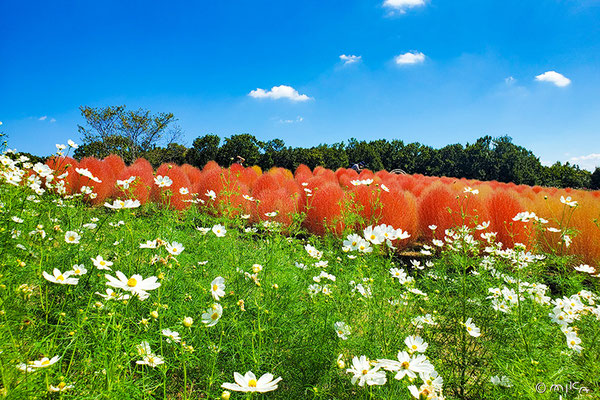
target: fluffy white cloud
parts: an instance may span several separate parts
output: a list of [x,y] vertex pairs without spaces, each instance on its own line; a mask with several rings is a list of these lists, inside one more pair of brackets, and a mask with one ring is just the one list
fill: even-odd
[[362,56],[351,55],[347,55],[343,54],[338,57],[344,62],[344,65],[352,64],[357,62],[361,61]]
[[424,0],[384,0],[383,6],[391,9],[398,10],[402,12],[407,8],[409,8],[426,5]]
[[45,116],[43,116],[37,119],[40,121],[45,121],[47,118],[46,114]]
[[286,98],[292,101],[306,101],[312,99],[304,94],[299,94],[297,90],[292,87],[284,85],[275,86],[268,90],[257,88],[256,90],[252,90],[248,95],[254,98],[264,98],[277,99]]
[[50,121],[50,123],[52,123],[56,122],[56,119],[54,118],[53,117]]
[[403,65],[416,64],[424,62],[425,58],[424,54],[420,52],[406,52],[408,53],[401,54],[395,57],[395,62],[399,65]]
[[572,157],[568,160],[571,164],[575,164],[579,165],[583,169],[585,169],[590,171],[594,171],[596,167],[600,167],[600,153],[593,153],[587,155]]
[[555,71],[548,71],[535,77],[536,81],[550,82],[559,87],[564,87],[568,86],[571,82],[571,80],[567,78],[563,75]]
[[511,85],[515,83],[516,81],[516,79],[512,76],[508,76],[510,77],[505,78],[505,82],[507,85]]

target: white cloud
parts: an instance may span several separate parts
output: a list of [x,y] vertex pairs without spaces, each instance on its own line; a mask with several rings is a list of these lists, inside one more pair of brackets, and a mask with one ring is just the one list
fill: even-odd
[[585,169],[590,171],[594,171],[596,167],[600,167],[600,153],[594,153],[586,155],[573,157],[572,157],[567,160],[572,164],[578,164],[582,169]]
[[40,121],[45,121],[47,118],[47,116],[45,115],[37,119]]
[[383,6],[393,10],[398,11],[401,13],[405,13],[407,8],[411,8],[425,5],[425,0],[384,0]]
[[297,90],[292,87],[284,85],[275,86],[268,90],[257,88],[256,90],[252,90],[248,95],[254,98],[264,98],[277,99],[286,98],[292,101],[306,101],[311,99],[310,97],[304,94],[299,94]]
[[416,64],[424,62],[425,58],[424,54],[420,52],[406,52],[408,53],[401,54],[395,57],[395,62],[399,65],[403,65]]
[[554,71],[548,71],[535,77],[536,81],[550,82],[559,87],[564,87],[568,86],[571,82],[571,80],[567,78],[563,75]]
[[281,119],[280,118],[279,123],[289,124],[302,122],[303,121],[303,117],[299,116],[295,119],[289,119],[285,120]]
[[55,123],[56,121],[56,119],[52,118],[51,117],[50,123]]
[[505,82],[507,85],[511,85],[515,83],[516,81],[516,79],[512,76],[508,76],[510,77],[505,78]]
[[344,62],[344,65],[352,64],[357,62],[361,61],[362,56],[351,55],[347,55],[343,54],[338,57]]

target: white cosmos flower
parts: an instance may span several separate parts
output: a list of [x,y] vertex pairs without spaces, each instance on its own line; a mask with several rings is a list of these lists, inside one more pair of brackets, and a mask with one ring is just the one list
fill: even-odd
[[68,144],[71,148],[76,149],[79,147],[73,140],[69,139],[67,143],[68,143]]
[[220,276],[216,277],[211,283],[211,294],[213,298],[217,301],[219,301],[221,297],[225,296],[225,289],[224,278]]
[[212,226],[212,232],[218,237],[224,237],[227,231],[226,231],[225,227],[219,224]]
[[166,244],[165,248],[170,254],[175,256],[181,254],[185,248],[184,248],[182,244],[177,242],[173,242],[170,244]]
[[96,292],[94,293],[100,296],[106,300],[128,300],[131,296],[127,294],[121,294],[116,292],[109,288],[106,289],[106,294],[100,293],[101,292]]
[[281,377],[274,379],[274,375],[267,373],[258,378],[249,370],[244,376],[237,372],[234,372],[234,379],[236,383],[223,383],[221,387],[229,390],[241,392],[258,392],[262,393],[276,390],[278,387],[277,383],[281,381]]
[[387,379],[385,372],[379,370],[379,366],[372,368],[370,362],[363,354],[360,358],[355,356],[352,361],[352,367],[347,369],[347,372],[354,374],[351,380],[352,384],[354,384],[358,381],[358,386],[370,385],[382,385],[386,383]]
[[217,324],[223,313],[223,309],[221,305],[217,303],[214,304],[204,312],[201,317],[203,323],[207,326],[213,326]]
[[147,365],[154,368],[155,367],[164,363],[163,359],[158,356],[154,354],[150,353],[143,356],[143,359],[141,360],[136,361],[136,364],[141,365]]
[[409,336],[405,339],[405,343],[409,349],[409,353],[411,353],[411,354],[415,352],[424,353],[428,347],[428,343],[424,342],[423,338],[419,337],[421,336],[416,336],[413,335]]
[[45,368],[50,366],[54,364],[60,360],[62,358],[59,356],[55,356],[50,359],[46,357],[42,358],[43,359],[33,361],[30,363],[30,367],[37,369],[41,368]]
[[347,340],[349,335],[351,334],[349,326],[344,322],[339,321],[334,324],[334,328],[338,337],[342,339],[343,340]]
[[103,182],[99,179],[93,176],[91,172],[88,169],[84,168],[76,168],[76,172],[83,176],[87,177],[88,179],[93,181],[97,183],[101,183]]
[[81,237],[77,232],[73,231],[67,231],[65,234],[65,242],[72,244],[79,244]]
[[105,202],[104,205],[105,207],[116,210],[119,209],[126,209],[137,208],[141,206],[141,204],[138,199],[134,200],[128,199],[126,200],[114,200],[112,205],[111,203]]
[[575,207],[578,205],[577,201],[573,200],[572,200],[570,196],[565,198],[564,196],[561,196],[560,200],[561,202],[562,203],[570,207]]
[[417,374],[424,373],[432,373],[435,369],[427,358],[421,354],[411,356],[405,351],[398,351],[398,360],[381,359],[377,360],[377,365],[382,367],[386,370],[396,372],[395,379],[400,380],[407,376],[411,379],[416,378]]
[[143,243],[139,245],[139,248],[144,248],[153,249],[157,248],[157,240],[149,240],[145,243]]
[[465,325],[468,334],[474,337],[478,337],[481,335],[480,330],[472,321],[472,318],[468,318],[465,323]]
[[196,231],[197,229],[201,234],[206,235],[211,229],[212,228],[196,227]]
[[205,196],[209,197],[211,200],[215,200],[216,198],[216,193],[212,190],[208,190],[205,194]]
[[180,187],[179,189],[179,193],[182,195],[186,195],[189,194],[189,189],[186,187]]
[[73,274],[79,276],[84,275],[86,272],[87,274],[87,270],[84,265],[85,264],[74,264],[72,268]]
[[73,385],[68,385],[64,382],[60,382],[57,386],[50,385],[49,387],[49,391],[52,392],[63,392],[67,390],[71,389],[75,386]]
[[577,271],[586,273],[593,274],[596,272],[595,268],[585,264],[583,264],[573,268]]
[[363,233],[365,239],[373,244],[377,245],[382,243],[385,239],[385,237],[380,226],[372,227],[374,226],[368,226],[368,227],[364,229]]
[[242,197],[247,200],[250,201],[254,201],[256,200],[252,197],[248,195],[243,195]]
[[74,271],[67,271],[63,273],[55,267],[53,270],[53,275],[48,274],[45,270],[42,273],[43,277],[47,280],[54,283],[60,284],[77,285],[78,283],[78,278],[70,278],[70,276],[74,274]]
[[270,217],[274,217],[278,215],[278,211],[272,211],[274,212],[269,212],[265,213],[265,216]]
[[113,265],[114,264],[110,261],[104,260],[102,256],[99,255],[95,258],[91,258],[91,260],[96,267],[101,270],[108,270],[112,271],[113,270],[109,267]]
[[172,185],[173,181],[167,176],[157,175],[154,179],[155,184],[159,187],[169,187]]
[[477,189],[472,189],[472,188],[467,186],[467,187],[464,188],[464,193],[470,193],[474,195],[478,194],[479,192],[479,190]]
[[323,253],[320,251],[319,251],[313,246],[309,244],[307,244],[306,246],[305,244],[305,249],[309,255],[310,256],[316,259],[320,259],[322,257]]
[[353,251],[358,249],[358,245],[360,241],[362,238],[360,235],[356,234],[351,234],[347,236],[346,240],[343,241],[343,246],[349,248],[350,250],[348,251]]
[[362,253],[369,253],[373,251],[373,249],[370,245],[369,242],[364,239],[361,238],[361,239],[358,244],[358,251]]
[[169,343],[173,342],[178,343],[182,340],[179,333],[175,331],[171,331],[170,329],[162,329],[162,334],[168,338],[166,339],[167,343]]
[[162,285],[156,281],[158,278],[154,276],[144,279],[138,274],[134,274],[129,278],[120,271],[116,271],[117,278],[107,274],[105,276],[108,281],[106,285],[128,291],[138,296],[140,300],[146,299],[149,295],[146,291],[156,289]]

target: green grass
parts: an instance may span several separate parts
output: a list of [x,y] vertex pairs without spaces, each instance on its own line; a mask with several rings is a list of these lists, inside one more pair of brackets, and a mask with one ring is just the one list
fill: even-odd
[[[518,289],[525,282],[549,285],[544,294],[554,299],[588,290],[598,293],[598,278],[571,271],[572,259],[549,256],[519,269],[510,264],[513,257],[492,256],[484,263],[481,243],[472,248],[461,237],[462,248],[441,250],[428,259],[434,263],[422,270],[413,268],[407,259],[390,253],[380,246],[351,260],[342,250],[342,239],[331,236],[319,239],[300,231],[284,233],[259,229],[257,233],[246,232],[243,220],[225,220],[201,214],[194,208],[183,214],[150,206],[129,210],[91,209],[76,200],[61,201],[49,194],[28,199],[32,192],[28,188],[2,185],[0,189],[0,348],[1,394],[11,399],[44,398],[111,399],[218,399],[223,394],[222,383],[233,382],[233,372],[271,373],[282,379],[277,390],[253,398],[288,399],[410,399],[409,384],[420,386],[420,379],[396,381],[390,371],[385,385],[360,387],[351,383],[352,374],[346,372],[355,356],[365,355],[370,359],[396,359],[399,350],[407,350],[404,340],[408,335],[419,335],[430,345],[425,353],[443,380],[446,398],[485,399],[558,398],[558,393],[537,394],[535,386],[578,382],[592,393],[579,398],[597,398],[600,392],[600,355],[599,313],[585,312],[569,326],[577,327],[583,352],[570,350],[558,325],[549,320],[553,305],[534,302],[527,293],[507,314],[493,309],[490,288]],[[106,274],[119,271],[127,275],[157,276],[161,285],[146,300],[106,301],[94,292],[106,292]],[[218,276],[225,278],[226,294],[220,301],[224,314],[215,326],[205,327],[200,316],[215,302],[210,293],[211,281]],[[84,264],[88,271],[75,286],[61,285],[44,280],[42,271],[69,270],[75,264]],[[135,348],[144,340],[165,363],[154,368],[135,363],[142,358]],[[182,243],[186,250],[172,258],[163,246],[156,249],[139,249],[140,244],[152,239]],[[329,282],[330,294],[309,294],[309,287],[322,270],[337,277]],[[26,374],[17,365],[57,355],[62,358],[55,364]],[[391,267],[403,268],[415,281],[403,286],[388,273]],[[303,247],[310,243],[322,252],[326,267],[318,267]],[[201,233],[195,227],[211,227],[219,222],[228,229],[225,237]],[[90,260],[99,255],[112,262],[113,272],[98,270]],[[481,330],[481,337],[471,337],[461,323],[470,317]],[[352,329],[347,341],[338,337],[333,327],[340,320]],[[161,332],[165,327],[180,333],[183,343],[168,343]],[[63,233],[70,230],[80,231],[80,244],[66,244]],[[372,295],[367,298],[352,289],[351,281],[371,287]],[[513,385],[507,388],[491,384],[491,376],[507,376]],[[416,326],[414,318],[430,314],[437,324]],[[74,387],[61,393],[49,393],[48,387],[63,382]],[[254,263],[262,266],[257,283],[239,271],[251,273]],[[251,397],[243,393],[231,393],[232,400]],[[191,328],[183,325],[184,317],[193,317]],[[46,236],[31,233],[41,224]],[[82,227],[97,217],[93,230]],[[578,394],[571,390],[563,398],[574,398]],[[341,353],[345,368],[339,368],[338,357]],[[585,303],[588,310],[598,307],[599,297],[593,306]],[[426,294],[409,292],[412,287]]]

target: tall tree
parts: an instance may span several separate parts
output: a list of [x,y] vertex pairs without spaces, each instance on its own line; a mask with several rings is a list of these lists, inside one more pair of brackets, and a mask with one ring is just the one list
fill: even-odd
[[146,152],[160,145],[167,146],[181,137],[182,133],[181,128],[175,124],[177,120],[172,113],[161,113],[153,114],[148,110],[141,109],[128,111],[124,105],[120,106],[97,107],[81,106],[80,111],[86,122],[85,126],[78,125],[78,130],[81,136],[82,144],[75,153],[76,157],[92,156],[103,157],[109,154],[116,154],[122,157],[126,162],[130,162],[141,156]]
[[216,159],[219,149],[220,139],[217,135],[211,134],[207,134],[194,140],[191,147],[187,152],[185,162],[194,166],[201,168],[209,161]]

